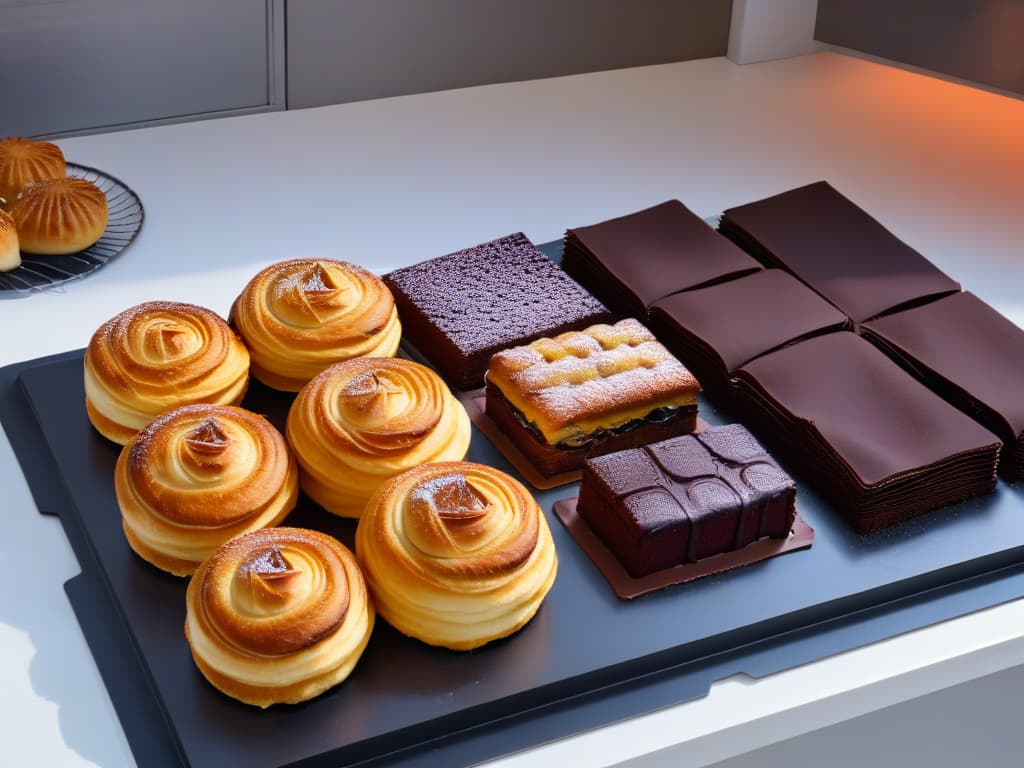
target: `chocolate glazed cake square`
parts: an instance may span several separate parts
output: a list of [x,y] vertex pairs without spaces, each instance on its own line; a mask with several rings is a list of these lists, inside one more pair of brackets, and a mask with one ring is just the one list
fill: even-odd
[[787,269],[858,323],[897,309],[958,291],[960,286],[914,249],[901,241],[881,224],[826,182],[821,181],[725,211],[718,230],[767,265]]
[[647,209],[589,226],[566,231],[563,268],[616,312],[643,318],[649,305],[656,300],[674,293],[759,270],[760,264],[716,231],[677,200],[671,200]]
[[783,538],[789,534],[795,515],[795,485],[742,425],[728,425],[593,459],[585,463],[577,510],[633,577],[638,577],[683,563],[694,562],[724,552],[736,550],[764,537]]
[[916,308],[884,317],[862,325],[863,335],[935,392],[994,432],[1003,442],[999,471],[1008,480],[1024,479],[1024,331],[974,295],[965,291]]
[[551,335],[609,320],[611,316],[606,307],[545,256],[520,232],[506,237],[391,272],[383,277],[393,294],[406,336],[451,385],[463,390],[482,386],[489,358],[498,351],[528,342],[540,336]]

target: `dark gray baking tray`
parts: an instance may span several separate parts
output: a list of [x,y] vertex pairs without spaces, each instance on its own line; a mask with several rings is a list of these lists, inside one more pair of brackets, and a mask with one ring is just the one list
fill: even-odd
[[[550,520],[560,559],[558,580],[536,619],[516,636],[468,654],[423,647],[380,622],[366,654],[347,683],[310,703],[261,711],[232,701],[208,686],[193,666],[182,633],[185,582],[156,571],[131,553],[123,538],[113,492],[113,466],[119,449],[91,430],[82,405],[81,352],[6,369],[0,381],[20,383],[3,388],[0,415],[22,462],[28,454],[47,465],[47,472],[29,471],[30,484],[62,485],[63,494],[51,495],[84,569],[67,587],[140,765],[244,766],[321,765],[463,765],[703,694],[714,678],[741,672],[764,674],[1024,594],[1024,489],[1001,484],[992,495],[940,511],[870,538],[857,536],[812,493],[800,485],[800,509],[817,533],[814,548],[627,602],[620,601],[549,510],[556,499],[575,495],[575,485],[537,494]],[[289,522],[323,528],[350,542],[354,524],[327,515],[305,500]],[[245,404],[281,425],[289,398],[254,384]],[[480,433],[474,433],[469,458],[512,470]],[[712,425],[729,419],[702,402],[701,415]],[[27,403],[35,419],[25,419]]]

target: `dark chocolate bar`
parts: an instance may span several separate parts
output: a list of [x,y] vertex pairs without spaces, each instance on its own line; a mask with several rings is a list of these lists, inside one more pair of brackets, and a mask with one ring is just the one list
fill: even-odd
[[796,486],[742,425],[727,425],[586,461],[580,488],[577,511],[634,577],[738,549],[764,537],[785,538],[794,524]]
[[463,390],[481,386],[490,356],[501,349],[524,344],[540,336],[548,336],[606,321],[612,317],[606,308],[535,247],[521,232],[478,246],[393,271],[383,277],[393,294],[403,326],[403,333],[452,385]]
[[867,213],[823,180],[755,202],[726,210],[718,229],[767,265],[783,268],[793,273],[858,323],[891,311],[959,290],[960,286],[919,253],[899,239]]
[[1000,444],[996,436],[919,383],[866,340],[850,332],[839,332],[806,340],[756,359],[739,369],[733,377],[734,402],[744,419],[773,450],[790,463],[862,532],[870,531],[994,489]]
[[761,266],[677,200],[671,200],[641,211],[593,225],[568,230],[565,237],[564,269],[616,312],[643,318],[648,304],[674,293],[759,270]]
[[790,274],[779,269],[768,269],[712,286],[669,296],[651,304],[648,324],[658,337],[698,378],[705,390],[714,393],[724,393],[731,372],[760,355],[790,343],[819,334],[843,329],[849,322],[846,316]]
[[908,371],[948,401],[983,424],[1003,441],[999,470],[1006,479],[1024,479],[1024,331],[971,293],[959,293],[916,308],[886,316],[863,325],[862,333]]

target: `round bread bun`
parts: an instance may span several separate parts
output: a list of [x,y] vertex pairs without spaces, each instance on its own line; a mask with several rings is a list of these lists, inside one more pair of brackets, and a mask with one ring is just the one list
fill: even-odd
[[371,498],[356,530],[356,550],[380,616],[401,632],[429,644],[457,650],[473,649],[517,631],[535,615],[556,577],[557,563],[555,547],[546,519],[531,493],[515,479],[493,467],[467,462],[445,462],[420,465],[390,480]]
[[383,482],[409,468],[427,462],[463,459],[468,449],[471,431],[468,414],[438,374],[422,365],[402,358],[357,358],[332,365],[304,386],[290,407],[285,433],[299,464],[301,489],[327,511],[340,516],[358,518],[371,495]]
[[178,576],[189,575],[224,542],[241,534],[280,523],[294,507],[298,496],[297,469],[283,436],[264,417],[235,406],[200,404],[177,408],[158,417],[124,446],[115,469],[115,491],[126,537],[133,550],[154,566]]
[[245,703],[265,708],[276,703],[295,704],[312,698],[348,678],[366,646],[374,624],[374,612],[358,562],[346,547],[328,535],[308,529],[282,527],[261,529],[228,541],[197,569],[187,588],[185,632],[195,663],[208,681],[223,693]]
[[128,309],[101,325],[89,340],[84,359],[86,409],[93,426],[107,438],[122,445],[159,415],[179,406],[197,403],[236,405],[242,400],[248,385],[249,354],[244,345],[223,319],[211,310],[186,303],[156,301],[144,303]]
[[401,328],[391,292],[380,278],[358,265],[331,259],[293,259],[276,263],[259,272],[246,286],[234,303],[229,319],[250,349],[253,376],[272,388],[295,392],[331,364],[356,357],[392,357],[400,342]]
[[33,182],[62,178],[66,175],[66,165],[62,150],[52,143],[16,137],[10,137],[0,141],[0,196],[4,201],[2,207],[9,210],[13,207],[20,192]]
[[21,263],[19,240],[14,220],[6,211],[0,208],[0,272],[9,271],[18,267]]
[[94,244],[103,234],[107,226],[108,208],[106,196],[95,184],[84,179],[62,178],[31,183],[24,189],[11,211],[17,227],[22,250],[29,253],[44,255],[60,255],[76,253]]

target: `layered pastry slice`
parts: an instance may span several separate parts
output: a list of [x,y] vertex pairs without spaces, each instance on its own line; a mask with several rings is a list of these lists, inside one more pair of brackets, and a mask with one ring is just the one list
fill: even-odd
[[765,537],[786,538],[795,520],[795,484],[742,425],[711,428],[697,435],[689,435],[588,460],[583,473],[577,510],[632,576],[639,577],[684,563],[695,562],[725,552],[737,550]]
[[996,436],[919,383],[866,340],[852,333],[840,332],[809,339],[761,357],[740,368],[734,376],[735,403],[745,420],[777,455],[791,463],[859,532],[868,532],[995,489],[1000,442]]
[[861,332],[912,374],[952,404],[972,416],[998,436],[1003,442],[999,471],[1007,480],[1024,479],[1024,331],[974,295],[965,291],[916,308],[893,314],[865,324]]
[[676,200],[670,200],[647,209],[589,226],[570,229],[566,232],[562,265],[566,271],[615,311],[642,318],[648,306],[656,300],[675,293],[759,270],[760,264]]
[[698,381],[640,322],[628,318],[614,325],[597,325],[500,352],[491,359],[486,386],[486,413],[542,475],[547,477],[581,468],[585,459],[693,431],[696,426]]
[[650,308],[649,323],[659,339],[695,373],[705,390],[715,393],[725,393],[731,372],[760,355],[796,341],[819,334],[844,329],[849,322],[846,316],[793,276],[781,270],[769,269],[702,289],[675,294],[653,303]]
[[459,390],[481,387],[489,358],[496,352],[544,336],[581,328],[611,319],[607,309],[534,246],[521,232],[487,243],[391,272],[384,279],[395,299],[406,337],[440,372],[445,379]]
[[870,215],[827,183],[821,181],[725,211],[719,226],[720,231],[767,265],[783,268],[793,273],[858,323],[899,308],[957,291],[961,287],[918,252],[903,242]]

